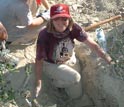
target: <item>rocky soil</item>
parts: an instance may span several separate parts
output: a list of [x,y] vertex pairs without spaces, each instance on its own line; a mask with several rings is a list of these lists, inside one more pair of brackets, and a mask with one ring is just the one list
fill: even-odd
[[[52,86],[49,80],[44,73],[43,79],[43,83],[44,82],[42,91],[40,95],[37,99],[38,104],[40,104],[40,107],[124,107],[124,72],[123,74],[124,68],[124,31],[123,18],[119,19],[121,20],[112,21],[109,23],[104,24],[100,26],[104,31],[107,38],[107,44],[108,52],[112,57],[115,62],[116,63],[112,65],[108,65],[86,46],[83,44],[76,41],[76,53],[80,60],[80,63],[82,67],[82,71],[81,73],[82,77],[83,97],[74,100],[68,98],[64,91],[57,90],[56,88]],[[9,67],[5,64],[0,66],[3,66],[3,68],[0,68],[0,85],[1,83],[0,90],[0,107],[29,107],[28,101],[32,101],[33,97],[30,93],[34,93],[32,91],[34,87],[34,68],[35,48],[35,44],[28,46],[9,46],[12,50],[11,55],[19,57],[20,61],[18,65],[18,69],[14,71],[13,66],[9,65]],[[75,21],[83,27],[85,27],[97,22],[107,19],[113,16],[118,15],[120,10],[123,10],[124,2],[123,0],[58,0],[52,1],[48,0],[51,4],[58,3],[65,3],[70,5],[71,13]],[[96,41],[95,29],[91,29],[93,30],[86,32]],[[10,72],[3,73],[3,69],[8,67]],[[36,107],[36,101],[34,101],[33,107]]]

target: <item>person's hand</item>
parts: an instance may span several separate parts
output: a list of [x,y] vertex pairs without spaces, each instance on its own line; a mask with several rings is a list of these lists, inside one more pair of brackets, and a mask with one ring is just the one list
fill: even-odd
[[111,60],[110,65],[115,65],[117,63],[115,61]]
[[106,53],[104,56],[105,59],[108,64],[111,65],[115,64],[115,63],[112,59],[109,54]]
[[39,95],[42,85],[42,84],[41,80],[39,80],[36,87],[35,94],[36,99]]

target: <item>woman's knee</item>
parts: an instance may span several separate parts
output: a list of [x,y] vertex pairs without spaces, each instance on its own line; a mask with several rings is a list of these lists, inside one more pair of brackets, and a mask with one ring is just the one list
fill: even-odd
[[75,84],[79,82],[81,78],[81,76],[79,72],[72,68],[66,65],[62,65],[61,68],[63,69],[62,72],[63,76],[61,75],[64,81],[66,81],[70,83],[71,84]]
[[81,78],[81,75],[77,72],[75,72],[74,75],[73,79],[75,80],[73,80],[75,84],[80,82]]

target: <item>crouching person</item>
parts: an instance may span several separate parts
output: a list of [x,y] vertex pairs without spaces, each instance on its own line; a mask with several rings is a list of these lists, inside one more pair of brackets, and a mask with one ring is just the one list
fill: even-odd
[[92,49],[95,50],[98,55],[104,59],[109,63],[112,61],[111,57],[107,56],[106,55],[104,51],[99,47],[97,43],[90,38],[87,34],[78,24],[74,23],[71,16],[69,12],[69,7],[65,4],[55,4],[57,5],[53,5],[50,10],[50,20],[45,28],[40,31],[37,42],[36,57],[36,61],[35,65],[36,67],[35,71],[36,81],[36,97],[37,97],[41,89],[42,85],[42,81],[41,77],[42,73],[43,72],[47,73],[49,77],[53,80],[54,85],[59,88],[65,88],[65,90],[70,98],[77,98],[81,96],[82,95],[81,80],[80,69],[77,58],[76,58],[74,50],[74,39],[75,39],[86,44],[87,45]]

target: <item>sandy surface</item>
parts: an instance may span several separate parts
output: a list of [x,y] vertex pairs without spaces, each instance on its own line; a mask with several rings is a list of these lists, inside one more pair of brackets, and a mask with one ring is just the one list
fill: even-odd
[[[28,104],[25,97],[29,95],[30,96],[26,98],[29,99],[27,100],[32,101],[34,97],[35,78],[34,80],[34,69],[35,51],[35,44],[31,44],[33,45],[27,46],[22,45],[24,46],[18,45],[19,46],[10,45],[9,48],[11,49],[11,53],[10,54],[20,59],[19,60],[17,67],[16,65],[16,71],[5,73],[6,79],[7,81],[11,81],[10,82],[9,86],[13,88],[15,92],[15,107],[28,107]],[[86,94],[84,94],[81,98],[77,99],[74,100],[69,98],[65,92],[63,88],[63,90],[60,90],[53,86],[53,85],[49,78],[43,73],[42,79],[43,77],[43,83],[42,90],[38,98],[37,97],[37,101],[41,106],[46,107],[80,107],[80,104],[81,106],[83,102],[83,105],[89,105],[89,107],[93,107],[91,102]],[[8,103],[7,107],[14,107],[14,104],[13,106],[9,104]],[[2,107],[6,107],[5,105]],[[30,95],[29,94],[30,92]]]

